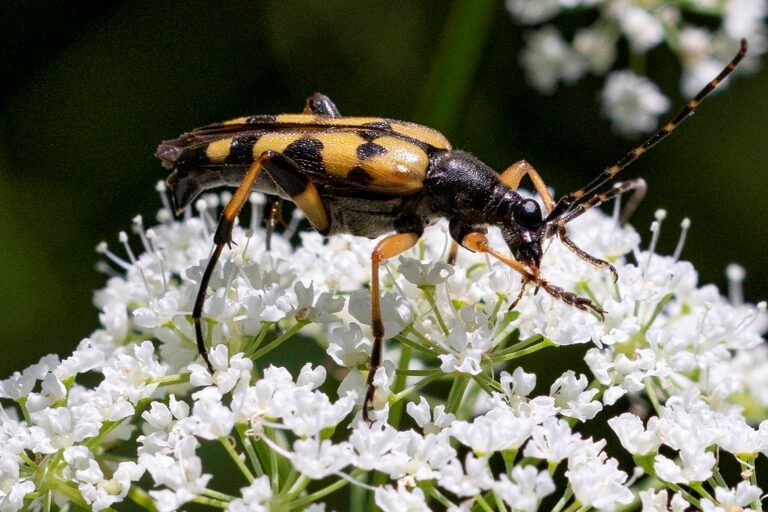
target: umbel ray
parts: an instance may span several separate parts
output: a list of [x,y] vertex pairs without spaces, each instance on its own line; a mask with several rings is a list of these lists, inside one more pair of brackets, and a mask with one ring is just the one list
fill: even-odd
[[[318,93],[309,97],[301,114],[255,115],[207,125],[160,144],[156,154],[172,172],[167,180],[177,212],[181,212],[201,191],[220,186],[238,187],[223,210],[213,238],[214,248],[202,277],[192,314],[199,352],[211,372],[201,320],[209,280],[225,245],[229,247],[235,219],[253,189],[268,195],[269,234],[279,216],[281,200],[290,200],[301,209],[314,228],[324,235],[344,233],[372,238],[384,235],[371,254],[372,349],[363,414],[366,419],[374,392],[373,377],[380,364],[384,334],[380,301],[380,264],[416,245],[425,227],[439,219],[447,219],[452,240],[470,251],[488,253],[521,274],[524,288],[529,283],[573,307],[603,316],[605,312],[594,302],[546,281],[539,273],[543,242],[555,236],[580,258],[617,276],[614,268],[607,262],[585,253],[567,236],[566,225],[586,211],[626,191],[634,191],[624,213],[629,215],[646,188],[642,178],[609,184],[619,172],[672,132],[734,69],[748,51],[745,39],[732,61],[667,124],[616,163],[603,171],[585,186],[554,201],[537,171],[523,159],[499,174],[469,153],[453,149],[444,136],[433,129],[407,122],[375,117],[343,117],[330,98]],[[491,247],[486,236],[487,226],[498,226],[513,258]],[[535,200],[521,196],[516,190],[526,174],[543,201],[546,214]]]

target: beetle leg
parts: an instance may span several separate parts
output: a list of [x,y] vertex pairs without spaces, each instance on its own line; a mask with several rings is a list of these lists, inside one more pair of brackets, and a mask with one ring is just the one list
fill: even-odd
[[513,189],[517,189],[522,178],[527,174],[533,183],[535,189],[544,202],[546,209],[551,211],[555,203],[546,186],[543,180],[533,166],[532,166],[525,160],[520,160],[510,166],[504,171],[499,176],[503,183]]
[[235,219],[246,201],[260,172],[265,170],[275,182],[303,211],[314,227],[322,233],[327,232],[329,225],[327,213],[317,190],[313,183],[301,172],[299,166],[290,159],[279,153],[272,151],[265,151],[248,169],[230,201],[223,210],[214,237],[215,247],[203,274],[193,309],[192,317],[195,328],[197,347],[209,370],[213,374],[213,369],[209,359],[203,336],[201,321],[206,292],[214,269],[224,247],[231,244],[231,235]]
[[303,113],[308,114],[314,114],[326,117],[336,118],[341,116],[339,110],[330,98],[322,93],[316,92],[307,98],[307,99]]
[[522,275],[524,283],[531,282],[535,283],[537,288],[541,288],[554,297],[564,302],[581,310],[586,311],[591,310],[604,318],[605,311],[595,304],[589,299],[576,295],[550,283],[539,276],[537,269],[530,269],[525,265],[491,248],[484,233],[476,232],[471,232],[462,237],[462,246],[474,252],[479,252],[486,253],[496,258]]
[[384,329],[381,312],[379,281],[379,265],[414,246],[420,237],[420,233],[410,233],[399,233],[391,235],[378,242],[371,256],[371,325],[374,338],[372,347],[366,394],[363,406],[363,417],[366,422],[370,422],[368,411],[368,405],[372,402],[375,391],[373,382],[376,371],[380,367]]
[[254,183],[260,172],[274,154],[273,152],[265,152],[249,167],[231,199],[223,210],[213,239],[215,246],[202,276],[192,312],[192,317],[194,325],[198,350],[210,372],[214,371],[209,359],[203,336],[201,320],[206,293],[212,274],[225,244],[231,245],[231,235],[235,219],[248,198]]
[[282,212],[282,198],[275,195],[266,195],[267,200],[264,206],[264,216],[263,214],[266,230],[266,237],[265,239],[267,252],[271,250],[271,238],[275,230],[276,224],[279,223],[283,224],[281,210]]
[[300,208],[315,229],[322,234],[327,234],[330,226],[327,212],[317,189],[315,185],[295,161],[279,153],[272,152],[268,165],[264,165],[265,170],[274,181],[277,186]]
[[592,197],[587,201],[579,205],[571,212],[567,214],[557,222],[557,235],[566,247],[583,260],[592,265],[599,268],[607,268],[612,274],[615,282],[619,279],[615,267],[608,262],[592,256],[577,246],[567,235],[565,225],[591,208],[609,200],[627,191],[632,190],[633,194],[623,209],[620,218],[622,224],[626,222],[646,193],[647,187],[645,180],[639,178],[622,182],[615,183],[610,190]]
[[448,264],[453,266],[455,264],[458,252],[459,247],[458,243],[454,240],[451,240],[451,246],[449,250],[449,253],[447,261]]

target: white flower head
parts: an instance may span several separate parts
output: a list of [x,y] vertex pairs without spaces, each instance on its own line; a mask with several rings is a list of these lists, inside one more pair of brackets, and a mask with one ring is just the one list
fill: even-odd
[[630,135],[650,131],[655,128],[658,116],[669,109],[670,102],[660,91],[656,85],[647,78],[635,74],[628,70],[612,72],[608,77],[601,95],[604,114],[610,119],[615,130],[621,133]]
[[556,488],[551,476],[545,471],[539,471],[533,466],[518,466],[512,468],[511,479],[505,474],[500,475],[499,481],[494,484],[494,490],[502,499],[508,505],[516,510],[521,510],[527,512],[533,512],[537,510],[542,499],[554,492]]
[[554,92],[560,82],[570,83],[578,79],[585,73],[586,65],[584,58],[565,41],[559,31],[554,26],[548,25],[534,32],[526,34],[527,44],[521,55],[521,61],[529,81],[536,89],[545,94],[550,94]]

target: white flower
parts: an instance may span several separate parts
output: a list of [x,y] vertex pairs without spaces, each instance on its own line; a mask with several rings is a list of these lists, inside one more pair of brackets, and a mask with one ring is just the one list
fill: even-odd
[[293,451],[289,456],[297,471],[312,479],[322,479],[340,470],[353,462],[352,449],[351,445],[346,442],[334,444],[329,440],[320,441],[315,438],[297,440],[293,446]]
[[615,37],[610,30],[600,27],[589,27],[591,28],[581,29],[576,32],[573,43],[574,48],[586,62],[590,69],[594,74],[601,75],[608,71],[616,59],[616,50]]
[[413,431],[399,432],[397,442],[377,466],[378,470],[387,474],[393,479],[400,479],[413,485],[418,481],[436,479],[444,466],[456,457],[456,450],[447,443],[444,435],[427,434],[423,436]]
[[168,290],[162,297],[150,299],[148,307],[141,307],[134,310],[133,314],[136,325],[147,328],[158,327],[166,324],[172,320],[178,313],[180,300],[180,293],[176,290]]
[[442,354],[438,356],[442,362],[440,369],[445,373],[451,373],[455,372],[476,375],[481,372],[481,360],[483,356],[491,347],[492,334],[485,328],[480,328],[467,333],[463,324],[458,323],[451,328],[444,342],[450,352],[446,354]]
[[101,416],[93,405],[86,404],[69,408],[65,407],[47,408],[30,414],[34,426],[30,428],[30,432],[36,439],[35,450],[40,453],[53,453],[63,448],[67,448],[86,439],[97,435],[102,424]]
[[518,448],[528,439],[536,422],[533,418],[517,417],[510,408],[494,408],[485,414],[476,418],[471,422],[457,420],[452,423],[450,429],[450,434],[463,444],[471,448],[476,453],[487,453]]
[[621,133],[631,135],[652,130],[657,125],[657,117],[662,113],[668,110],[670,102],[659,90],[653,82],[628,70],[612,72],[608,77],[601,95],[604,113],[611,120],[613,128]]
[[241,498],[237,498],[229,502],[226,512],[269,512],[270,508],[270,501],[273,494],[270,485],[269,477],[265,475],[255,479],[248,487],[240,488]]
[[627,475],[618,469],[618,462],[614,459],[609,459],[603,463],[595,458],[587,462],[571,468],[570,464],[566,475],[573,489],[575,497],[584,505],[589,505],[599,510],[614,510],[621,505],[628,505],[633,499],[633,494],[626,486]]
[[361,328],[357,323],[351,322],[348,328],[339,327],[334,329],[328,337],[329,344],[326,352],[338,365],[353,368],[361,364],[365,363],[368,359],[372,344],[371,340],[363,335]]
[[475,457],[470,453],[466,456],[463,468],[461,462],[457,459],[452,459],[440,469],[440,475],[438,479],[439,484],[458,496],[465,497],[469,497],[474,496],[485,490],[489,489],[493,485],[493,480],[488,463],[487,457]]
[[411,283],[418,286],[433,286],[445,282],[455,271],[454,267],[442,261],[422,261],[414,258],[410,258],[401,256],[398,271]]
[[377,506],[384,512],[430,512],[431,508],[427,505],[423,491],[417,487],[410,491],[404,485],[398,484],[397,490],[391,486],[377,487],[375,493],[375,501]]
[[760,36],[764,37],[765,31],[763,20],[768,14],[768,7],[763,0],[727,0],[725,3],[725,14],[723,25],[727,34],[733,39],[748,38],[756,36]]
[[79,482],[78,489],[85,500],[92,506],[93,510],[98,511],[109,507],[114,503],[122,501],[127,494],[133,482],[139,479],[145,471],[143,467],[131,461],[121,462],[113,473],[111,478],[106,479],[98,463],[90,458],[87,469],[76,471],[76,478]]
[[201,460],[195,453],[198,443],[194,437],[188,436],[181,439],[173,448],[173,456],[161,454],[141,454],[138,461],[149,472],[157,486],[164,486],[168,489],[150,491],[150,495],[154,498],[159,509],[163,511],[169,511],[177,510],[196,495],[204,491],[212,475],[203,473]]
[[661,444],[661,438],[655,430],[655,426],[658,420],[657,416],[649,419],[647,429],[643,427],[642,420],[637,416],[630,413],[624,413],[619,416],[609,419],[608,423],[617,435],[623,447],[632,454],[641,455],[656,452]]
[[208,387],[199,391],[193,395],[195,402],[192,411],[192,416],[195,420],[194,427],[192,431],[193,434],[204,439],[213,440],[222,438],[230,434],[235,422],[235,415],[227,406],[222,403],[222,394],[214,387]]
[[577,380],[574,371],[568,370],[551,385],[550,394],[555,400],[556,406],[561,408],[561,413],[566,416],[572,417],[584,421],[592,418],[603,408],[601,403],[591,399],[598,393],[598,389],[586,390],[588,383],[585,375],[580,375]]
[[4,450],[0,452],[0,510],[4,511],[13,511],[22,509],[25,496],[35,490],[36,486],[34,481],[28,477],[20,478],[19,463],[15,454],[4,453]]
[[493,487],[495,492],[501,497],[504,502],[515,510],[521,510],[525,512],[533,512],[537,510],[542,499],[554,492],[556,488],[551,476],[545,471],[539,471],[533,466],[518,466],[512,468],[511,479],[505,474],[500,475],[499,480]]
[[361,421],[356,424],[349,439],[350,443],[354,450],[354,466],[364,469],[369,470],[379,467],[385,459],[400,441],[401,439],[398,431],[385,423],[381,422],[377,422],[371,425]]
[[527,44],[521,55],[521,62],[526,72],[526,76],[531,84],[542,93],[551,94],[562,80],[568,84],[578,79],[584,74],[586,66],[582,56],[568,45],[556,28],[552,26],[546,26],[534,32],[526,33]]
[[526,457],[532,457],[546,460],[549,462],[559,462],[569,457],[581,446],[580,442],[581,440],[580,436],[573,434],[569,425],[563,420],[551,417],[546,419],[542,425],[535,426],[532,432],[530,441],[527,444],[523,452]]
[[664,29],[661,19],[645,9],[634,4],[620,10],[618,16],[619,24],[622,30],[629,40],[633,50],[637,52],[643,53],[659,44],[664,39]]
[[522,23],[527,24],[537,24],[553,17],[560,12],[559,0],[506,0],[505,3],[507,9],[513,17]]
[[712,476],[712,468],[717,462],[715,456],[712,452],[690,449],[685,449],[680,451],[680,466],[666,456],[659,454],[655,455],[654,470],[661,479],[669,482],[686,484],[692,482],[702,482]]
[[345,299],[342,297],[334,297],[332,293],[328,292],[324,292],[315,298],[314,287],[314,282],[307,287],[299,280],[294,287],[297,299],[296,314],[298,318],[303,320],[321,323],[329,323],[338,322],[339,318],[334,314],[340,311],[344,307]]
[[[735,510],[742,510],[748,507],[754,502],[760,502],[763,491],[761,488],[746,481],[740,481],[734,489],[719,487],[715,488],[715,495],[716,501],[721,508],[726,511]],[[709,500],[703,500],[711,503]]]
[[418,426],[422,428],[425,434],[436,434],[448,427],[455,419],[455,415],[445,412],[445,405],[437,405],[432,413],[426,399],[422,396],[418,405],[413,402],[409,402],[406,407],[407,412],[416,422]]

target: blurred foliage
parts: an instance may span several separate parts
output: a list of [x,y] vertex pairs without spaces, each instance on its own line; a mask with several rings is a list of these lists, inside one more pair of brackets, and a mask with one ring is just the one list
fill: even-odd
[[[5,347],[0,376],[26,366],[48,352],[67,353],[99,324],[91,293],[106,281],[93,267],[100,257],[92,249],[103,239],[116,249],[119,230],[129,231],[131,217],[142,213],[150,226],[160,203],[153,187],[167,173],[153,156],[158,142],[200,125],[245,114],[301,111],[306,95],[317,90],[330,94],[344,114],[381,116],[427,123],[444,130],[457,148],[469,150],[499,171],[520,158],[528,159],[558,192],[572,190],[623,155],[634,144],[613,135],[597,109],[597,80],[585,80],[545,98],[527,88],[518,61],[524,29],[511,22],[500,1],[464,0],[438,7],[431,1],[352,2],[299,0],[150,2],[36,1],[7,0],[0,6],[0,74],[0,280],[0,327]],[[751,301],[768,297],[767,238],[764,234],[768,212],[763,193],[768,187],[766,66],[755,75],[735,77],[727,91],[714,97],[671,138],[626,171],[625,177],[642,176],[649,182],[649,194],[633,221],[645,236],[655,208],[664,207],[670,212],[660,240],[661,251],[671,253],[677,240],[679,220],[689,215],[694,223],[683,257],[695,262],[703,281],[724,285],[723,268],[733,260],[747,266],[746,294]],[[679,71],[672,57],[660,50],[649,55],[649,74],[681,107],[685,100],[674,93]]]

